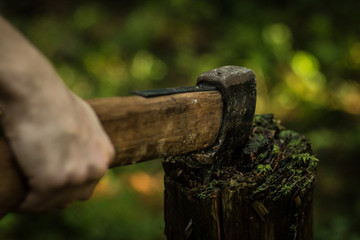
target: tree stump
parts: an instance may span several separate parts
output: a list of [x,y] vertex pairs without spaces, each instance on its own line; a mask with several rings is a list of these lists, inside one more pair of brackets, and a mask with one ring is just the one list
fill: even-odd
[[309,141],[301,135],[293,131],[284,129],[272,115],[262,115],[255,117],[250,140],[236,160],[225,166],[221,166],[215,170],[212,166],[201,164],[198,158],[208,157],[198,152],[181,156],[176,156],[165,159],[163,164],[165,172],[165,234],[169,240],[191,239],[198,240],[205,239],[232,240],[237,239],[256,240],[279,239],[309,240],[313,239],[312,232],[312,205],[314,182],[318,160],[312,155]]

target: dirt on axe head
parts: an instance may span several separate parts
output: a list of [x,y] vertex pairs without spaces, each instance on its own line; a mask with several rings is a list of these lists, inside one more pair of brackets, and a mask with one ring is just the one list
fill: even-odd
[[200,162],[217,166],[227,165],[231,163],[241,151],[243,147],[248,141],[254,116],[256,104],[256,81],[254,72],[248,68],[236,66],[223,66],[204,73],[199,76],[197,81],[197,85],[208,85],[215,86],[223,94],[223,116],[222,125],[216,143],[211,147],[200,152],[202,156],[206,155],[206,157],[199,157]]

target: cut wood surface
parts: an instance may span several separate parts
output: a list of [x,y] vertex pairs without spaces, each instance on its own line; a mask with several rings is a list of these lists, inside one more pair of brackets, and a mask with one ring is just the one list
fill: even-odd
[[[116,149],[116,157],[111,167],[119,166],[168,156],[181,154],[205,148],[212,145],[216,140],[221,125],[222,115],[222,95],[217,91],[185,93],[151,98],[135,97],[119,97],[87,100],[95,111]],[[7,142],[0,139],[0,218],[13,209],[19,204],[25,195],[26,191],[25,183]]]

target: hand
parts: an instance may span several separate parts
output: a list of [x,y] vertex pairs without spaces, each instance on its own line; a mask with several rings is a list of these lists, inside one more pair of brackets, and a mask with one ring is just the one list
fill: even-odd
[[54,89],[42,90],[31,97],[29,101],[13,104],[6,109],[3,123],[5,130],[19,165],[28,181],[29,191],[19,209],[20,212],[39,212],[66,207],[75,200],[85,200],[90,197],[98,181],[105,173],[114,155],[114,149],[91,108],[82,100],[65,88],[55,87]]
[[91,108],[82,100],[70,92],[62,82],[52,66],[42,54],[19,32],[0,16],[0,107],[3,112],[3,124],[6,134],[19,165],[27,180],[29,192],[18,210],[25,212],[36,212],[66,207],[75,200],[85,200],[91,195],[97,182],[104,175],[109,164],[114,155],[114,149]]

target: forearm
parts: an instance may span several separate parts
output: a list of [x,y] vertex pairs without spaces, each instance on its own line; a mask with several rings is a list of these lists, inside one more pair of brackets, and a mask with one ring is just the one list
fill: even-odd
[[51,65],[43,55],[19,32],[8,23],[5,19],[0,16],[0,106],[5,113],[8,109],[21,103],[22,107],[24,103],[30,104],[36,104],[36,101],[42,101],[39,99],[50,97],[50,95],[60,95],[66,92],[66,88],[56,73]]

